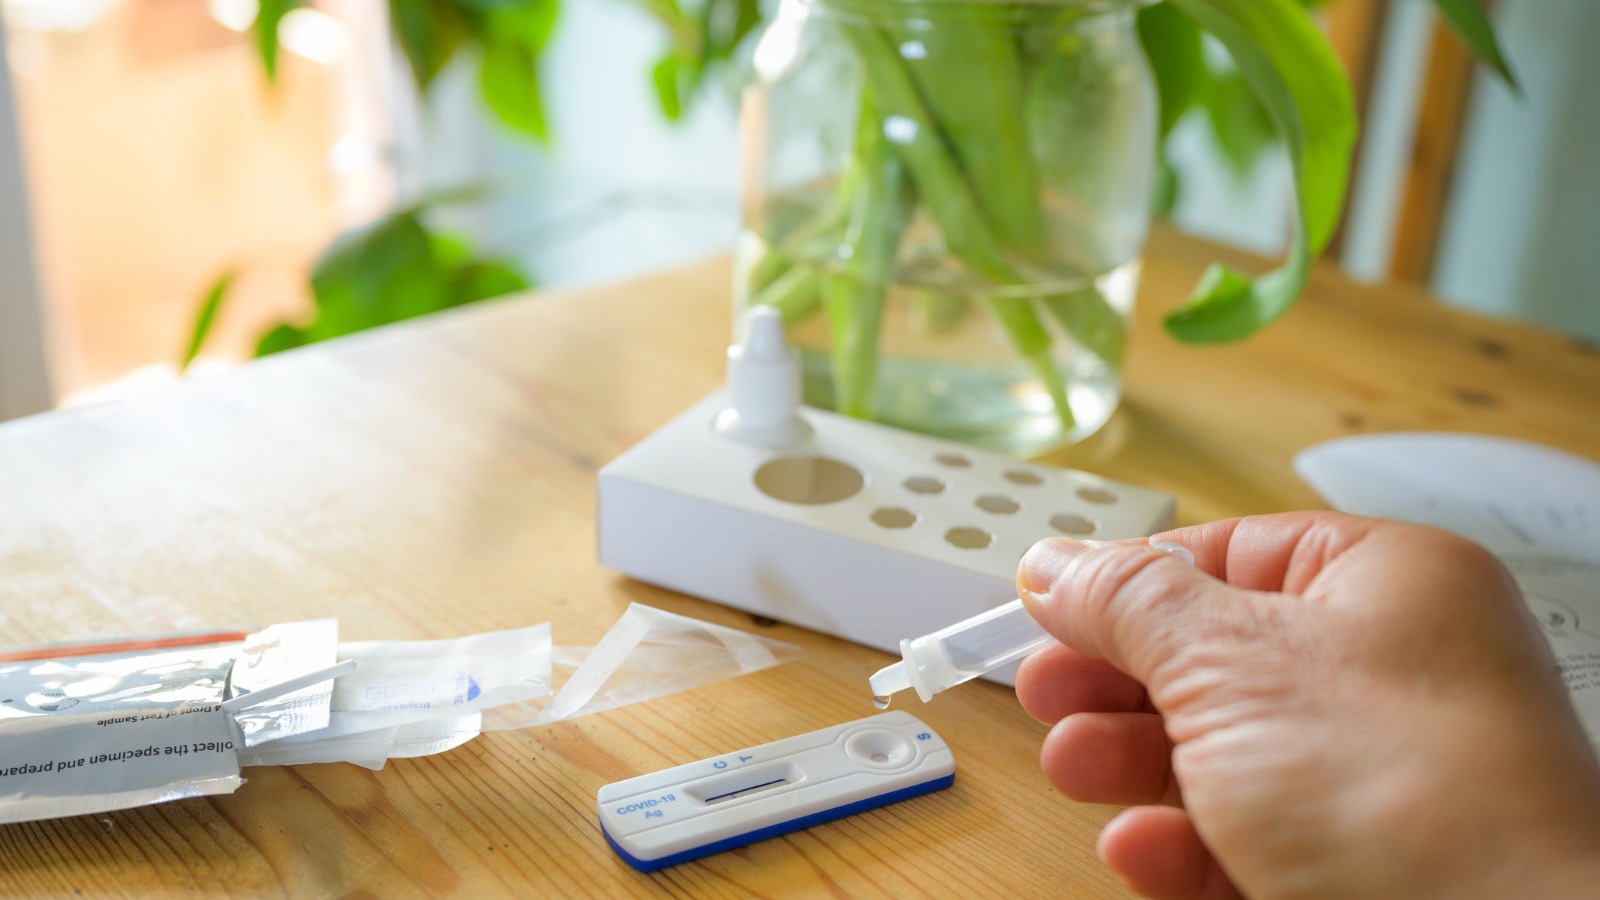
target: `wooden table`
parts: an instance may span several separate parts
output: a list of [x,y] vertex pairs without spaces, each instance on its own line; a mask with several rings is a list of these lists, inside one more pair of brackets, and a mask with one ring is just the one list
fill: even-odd
[[[493,303],[285,355],[142,402],[48,414],[0,426],[0,642],[9,644],[338,615],[345,639],[445,637],[550,620],[559,643],[592,643],[632,599],[743,629],[762,629],[749,615],[619,578],[593,562],[595,469],[719,383],[728,324],[728,264],[718,260],[609,288]],[[239,793],[110,814],[0,827],[0,892],[233,891],[318,895],[505,894],[1104,895],[1121,890],[1093,855],[1094,836],[1114,810],[1070,802],[1050,791],[1035,765],[1043,727],[1026,718],[1005,688],[975,683],[916,709],[954,745],[961,774],[953,789],[645,877],[625,867],[605,845],[594,821],[594,791],[618,779],[871,714],[864,681],[888,656],[782,624],[763,632],[806,647],[803,661],[672,697],[543,729],[493,733],[439,756],[394,762],[378,774],[344,764],[249,770]],[[1184,522],[1318,504],[1289,468],[1294,452],[1317,441],[1363,431],[1446,429],[1516,435],[1592,456],[1600,454],[1600,356],[1593,346],[1444,309],[1417,292],[1357,287],[1323,270],[1296,311],[1268,332],[1241,347],[1181,348],[1157,333],[1157,315],[1183,296],[1217,248],[1158,232],[1150,249],[1126,403],[1108,429],[1055,460],[1176,493]]]

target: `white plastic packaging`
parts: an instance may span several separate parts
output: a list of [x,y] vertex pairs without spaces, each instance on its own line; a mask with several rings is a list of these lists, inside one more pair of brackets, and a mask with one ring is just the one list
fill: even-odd
[[[593,648],[551,647],[549,625],[440,641],[341,643],[338,656],[359,663],[358,673],[335,683],[330,726],[322,731],[250,748],[240,753],[241,766],[349,762],[378,770],[388,759],[429,755],[459,746],[483,731],[515,729],[549,724],[658,697],[773,666],[799,656],[799,647],[635,603],[630,605]],[[558,692],[546,702],[534,702],[549,696],[556,657],[572,671]]]
[[558,695],[551,697],[553,655],[548,624],[447,640],[334,643],[334,620],[273,626],[256,633],[220,632],[0,651],[0,766],[0,823],[100,812],[238,789],[240,766],[347,761],[377,769],[393,758],[427,755],[460,746],[483,730],[545,724],[674,692],[776,664],[799,654],[795,646],[634,604],[581,661]]
[[339,645],[338,658],[357,662],[357,672],[334,683],[329,724],[318,731],[253,747],[241,753],[241,765],[282,765],[349,761],[370,768],[381,768],[386,759],[442,752],[468,741],[482,729],[482,710],[500,707],[504,715],[532,718],[540,707],[525,704],[552,693],[550,625],[546,624],[443,640],[346,642]]
[[[231,666],[227,682],[227,698],[233,700],[278,685],[293,678],[326,669],[335,664],[338,641],[338,620],[332,618],[273,625],[249,636]],[[328,725],[333,680],[325,679],[305,688],[274,698],[270,702],[251,704],[234,716],[245,747],[322,729]]]

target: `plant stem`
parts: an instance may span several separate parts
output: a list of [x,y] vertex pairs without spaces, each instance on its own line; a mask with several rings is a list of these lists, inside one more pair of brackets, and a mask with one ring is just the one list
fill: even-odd
[[751,295],[750,306],[770,306],[779,310],[787,327],[802,320],[819,308],[821,301],[820,293],[822,278],[820,271],[804,265],[792,265],[758,292]]
[[881,119],[868,92],[863,97],[853,163],[862,176],[856,183],[843,243],[853,251],[837,272],[823,276],[823,301],[829,319],[836,409],[843,414],[869,419],[874,411],[882,315],[901,237],[916,201],[904,166],[883,134]]
[[954,292],[924,288],[910,288],[910,295],[918,314],[917,321],[923,333],[933,336],[946,335],[955,331],[969,310],[967,296]]
[[1048,296],[1042,299],[1043,306],[1078,343],[1101,359],[1106,365],[1114,369],[1120,368],[1126,353],[1127,327],[1123,318],[1108,302],[1097,288],[1091,285],[1076,291]]
[[753,298],[791,269],[797,260],[809,260],[819,255],[831,255],[837,252],[839,237],[848,221],[854,193],[861,180],[860,165],[853,159],[840,178],[829,205],[783,236],[764,241],[763,251],[748,273],[748,296]]
[[[943,234],[949,250],[981,276],[1000,286],[1025,283],[1004,256],[996,239],[937,123],[887,35],[876,27],[846,19],[839,24],[846,37],[857,50],[888,130],[890,118],[895,120],[892,145],[914,181],[919,196]],[[1031,364],[1037,378],[1052,399],[1063,428],[1070,431],[1076,424],[1067,396],[1063,378],[1050,353],[1051,337],[1029,301],[1020,297],[991,296],[988,303],[1020,355]],[[984,82],[983,73],[966,71],[965,76]]]
[[[1025,7],[993,2],[970,4],[953,12],[946,3],[898,0],[894,14],[913,26],[886,30],[898,47],[915,40],[921,47],[914,57],[899,56],[926,105],[930,120],[936,123],[1002,246],[1031,253],[1042,246],[1046,231],[1039,199],[1038,179],[1029,141],[1024,108],[1026,77],[1013,32]],[[920,20],[948,26],[928,28]]]

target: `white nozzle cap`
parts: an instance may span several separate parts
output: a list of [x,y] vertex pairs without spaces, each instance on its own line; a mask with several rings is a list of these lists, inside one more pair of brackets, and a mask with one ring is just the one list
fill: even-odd
[[729,406],[716,417],[714,427],[717,432],[733,439],[762,446],[786,446],[802,440],[810,434],[811,429],[798,413],[801,397],[799,356],[787,340],[781,313],[770,305],[752,308],[745,318],[745,328],[742,340],[728,348],[727,379]]

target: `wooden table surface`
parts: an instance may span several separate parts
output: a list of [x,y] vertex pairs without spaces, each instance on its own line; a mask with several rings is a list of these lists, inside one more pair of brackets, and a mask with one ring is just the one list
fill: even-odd
[[[644,877],[620,863],[595,825],[594,791],[611,781],[872,714],[865,681],[887,655],[623,579],[594,563],[593,491],[596,468],[719,384],[728,325],[728,264],[715,260],[623,285],[492,303],[272,358],[144,401],[46,414],[0,426],[0,644],[338,616],[344,639],[447,637],[550,620],[559,644],[592,643],[632,600],[789,640],[809,651],[800,662],[682,694],[542,729],[492,733],[439,756],[394,762],[379,773],[343,764],[245,770],[249,782],[237,794],[94,816],[0,827],[0,890],[7,893],[238,892],[325,896],[649,894],[901,896],[914,894],[1104,896],[1121,890],[1093,855],[1095,833],[1115,810],[1070,802],[1051,791],[1035,765],[1043,727],[1026,718],[1007,689],[977,682],[915,709],[953,745],[960,773],[955,788]],[[1367,431],[1442,429],[1520,436],[1593,457],[1600,455],[1600,353],[1569,339],[1446,310],[1416,291],[1360,288],[1321,270],[1296,311],[1256,340],[1228,348],[1181,348],[1157,332],[1158,315],[1183,297],[1216,248],[1160,231],[1149,249],[1125,407],[1098,437],[1050,459],[1175,493],[1183,522],[1318,505],[1289,467],[1295,452],[1323,439]]]

